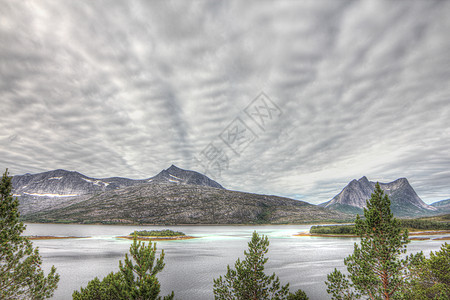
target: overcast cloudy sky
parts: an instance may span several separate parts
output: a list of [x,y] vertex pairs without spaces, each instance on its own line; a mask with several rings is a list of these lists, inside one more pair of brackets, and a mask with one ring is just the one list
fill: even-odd
[[60,168],[78,171],[90,177],[110,177],[149,178],[172,164],[207,174],[229,189],[281,195],[316,203],[328,201],[351,180],[365,175],[372,181],[388,182],[406,176],[421,198],[428,203],[450,197],[450,1],[190,1],[30,1],[0,0],[0,168],[9,168],[11,175],[40,172]]

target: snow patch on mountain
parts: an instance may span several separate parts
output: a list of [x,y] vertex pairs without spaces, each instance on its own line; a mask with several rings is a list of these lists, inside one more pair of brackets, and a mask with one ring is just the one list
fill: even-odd
[[58,194],[42,193],[30,193],[24,192],[23,194],[29,195],[30,196],[47,197],[72,197],[79,196],[79,194],[65,194],[67,195]]

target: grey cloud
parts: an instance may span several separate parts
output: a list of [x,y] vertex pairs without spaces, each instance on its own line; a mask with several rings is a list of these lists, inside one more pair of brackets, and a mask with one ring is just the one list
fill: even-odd
[[[219,135],[235,117],[241,117],[259,136],[239,157],[222,145],[230,157],[230,167],[217,179],[227,188],[289,196],[315,203],[327,201],[340,191],[350,180],[366,175],[371,180],[389,181],[406,176],[424,200],[429,202],[450,197],[449,173],[450,120],[449,86],[450,74],[449,3],[442,1],[362,1],[278,2],[199,1],[192,4],[173,1],[79,1],[70,3],[49,1],[32,2],[28,5],[4,0],[0,9],[0,103],[5,116],[0,122],[0,167],[8,167],[15,174],[61,168],[76,170],[95,177],[120,176],[143,178],[151,176],[173,163],[185,168],[204,171],[194,158],[212,141],[220,142]],[[283,111],[282,117],[262,131],[244,116],[243,109],[263,90]]]

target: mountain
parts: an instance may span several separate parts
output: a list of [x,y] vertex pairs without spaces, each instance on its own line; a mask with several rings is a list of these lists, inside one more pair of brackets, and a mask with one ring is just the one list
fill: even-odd
[[301,201],[280,197],[247,193],[200,185],[168,183],[148,183],[104,192],[93,196],[85,200],[65,207],[26,215],[25,220],[37,222],[72,222],[81,223],[130,224],[134,223],[151,224],[261,224],[270,223],[274,224],[299,223],[321,220],[349,220],[350,216]]
[[19,207],[22,215],[44,210],[62,207],[85,200],[95,194],[104,192],[147,183],[170,183],[196,185],[207,186],[224,189],[221,185],[205,176],[199,173],[193,171],[183,170],[173,165],[169,168],[162,171],[157,175],[149,179],[135,180],[126,178],[114,177],[98,179],[89,177],[77,172],[63,170],[61,169],[35,174],[29,174],[13,176],[12,181],[14,196],[18,197],[20,205]]
[[21,215],[26,221],[43,222],[115,223],[176,224],[200,224],[297,223],[309,222],[317,220],[348,220],[351,216],[301,201],[274,196],[262,195],[226,190],[217,182],[195,171],[183,170],[173,165],[150,178],[141,180],[114,177],[101,179],[91,178],[77,172],[57,170],[36,174],[27,174],[13,177],[13,192],[19,199]]
[[445,199],[447,200],[443,200],[432,203],[431,206],[434,207],[440,211],[440,212],[445,213],[450,213],[450,199]]
[[153,177],[148,181],[152,182],[156,182],[160,183],[167,182],[165,183],[189,184],[195,185],[206,186],[217,188],[224,189],[220,184],[204,175],[194,171],[180,169],[174,165],[170,165],[172,166],[167,169],[162,171],[157,175]]
[[[401,217],[405,217],[434,214],[438,211],[435,207],[425,204],[420,198],[411,186],[406,178],[401,178],[389,183],[380,183],[380,186],[390,198],[391,202],[391,210],[395,216]],[[358,180],[354,179],[337,195],[334,198],[327,202],[320,204],[320,206],[336,210],[343,212],[356,214],[357,213],[362,214],[364,206],[366,208],[366,200],[370,198],[376,183],[370,181],[364,176]]]

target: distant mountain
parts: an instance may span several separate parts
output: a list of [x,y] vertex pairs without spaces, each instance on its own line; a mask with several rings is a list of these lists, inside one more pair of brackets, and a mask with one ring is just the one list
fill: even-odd
[[13,176],[12,181],[14,193],[20,195],[29,195],[55,197],[62,197],[77,196],[102,191],[111,190],[145,182],[145,180],[135,180],[124,178],[115,177],[100,179],[92,178],[76,172],[59,169],[57,170],[34,174],[29,174]]
[[350,216],[301,201],[280,197],[239,192],[199,185],[168,183],[148,183],[100,193],[75,204],[64,207],[26,215],[25,220],[39,222],[55,222],[100,223],[112,224],[119,223],[128,224],[132,223],[151,224],[261,224],[270,223],[274,224],[299,223],[321,220],[349,220]]
[[443,200],[432,203],[431,206],[432,206],[438,209],[440,212],[445,213],[450,213],[450,199],[445,199],[447,200]]
[[38,211],[67,205],[84,199],[88,195],[121,188],[138,184],[146,183],[146,180],[135,180],[124,178],[115,177],[100,179],[92,178],[76,172],[59,169],[57,170],[34,174],[17,175],[12,177],[13,194],[18,197],[20,205],[19,207],[21,214],[25,214]]
[[[401,178],[389,183],[380,183],[380,186],[390,198],[391,202],[391,210],[395,216],[402,217],[428,215],[436,213],[437,209],[435,207],[425,204],[420,198],[411,186],[406,178]],[[366,206],[366,200],[370,199],[372,193],[373,193],[376,183],[369,181],[365,176],[357,180],[353,180],[337,195],[334,198],[327,202],[320,204],[320,206],[348,213],[356,214],[357,213],[361,214]]]
[[169,168],[162,171],[157,175],[149,179],[135,180],[126,178],[114,177],[99,179],[89,177],[77,172],[63,170],[61,169],[35,174],[29,174],[13,176],[12,181],[14,196],[18,197],[20,205],[19,207],[22,215],[48,209],[52,209],[65,206],[82,201],[96,194],[142,184],[149,183],[171,183],[207,186],[224,189],[221,185],[205,176],[199,173],[193,171],[183,170],[173,165]]
[[162,171],[157,175],[153,177],[148,181],[152,182],[156,182],[161,183],[165,182],[167,183],[188,184],[206,186],[223,189],[223,188],[220,184],[204,175],[194,171],[180,169],[174,165],[170,165],[172,166],[167,169]]
[[19,198],[21,215],[26,221],[47,222],[116,223],[178,224],[219,224],[300,223],[318,220],[348,220],[350,216],[301,201],[274,196],[261,195],[227,190],[206,176],[194,171],[184,170],[173,165],[155,176],[147,179],[137,180],[116,177],[101,179],[91,178],[77,172],[57,170],[36,174],[27,174],[13,177],[13,193]]

